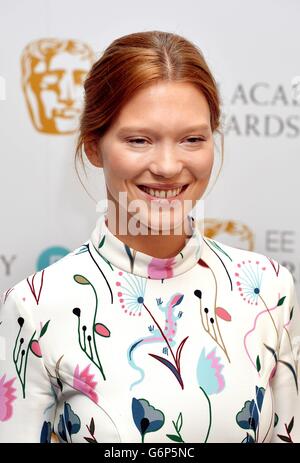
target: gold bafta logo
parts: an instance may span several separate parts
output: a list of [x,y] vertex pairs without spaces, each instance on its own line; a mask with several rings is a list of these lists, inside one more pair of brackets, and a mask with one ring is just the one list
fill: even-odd
[[215,219],[204,219],[204,235],[211,239],[215,239],[226,244],[242,249],[253,251],[254,249],[254,235],[248,226],[242,223],[236,222],[231,220],[227,221],[223,221]]
[[34,127],[40,132],[50,134],[69,134],[75,132],[78,126],[83,97],[83,81],[95,59],[93,51],[87,44],[77,40],[61,40],[54,38],[40,39],[29,43],[23,50],[21,57],[22,86],[28,110]]

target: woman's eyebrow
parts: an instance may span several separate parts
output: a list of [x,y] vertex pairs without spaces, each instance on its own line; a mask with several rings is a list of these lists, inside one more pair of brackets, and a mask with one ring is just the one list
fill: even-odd
[[[155,133],[155,131],[148,127],[136,126],[123,126],[125,127],[121,127],[118,131],[118,134],[122,134],[126,132],[137,131],[143,131],[151,133]],[[198,131],[209,131],[209,127],[205,122],[204,124],[196,125],[188,127],[185,128],[180,130],[180,132],[185,132]]]

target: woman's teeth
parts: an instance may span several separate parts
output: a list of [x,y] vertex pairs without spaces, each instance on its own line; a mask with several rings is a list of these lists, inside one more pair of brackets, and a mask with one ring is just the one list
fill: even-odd
[[177,196],[181,191],[183,187],[171,190],[162,190],[149,188],[142,185],[141,184],[140,188],[150,195],[154,197],[163,198],[168,198]]

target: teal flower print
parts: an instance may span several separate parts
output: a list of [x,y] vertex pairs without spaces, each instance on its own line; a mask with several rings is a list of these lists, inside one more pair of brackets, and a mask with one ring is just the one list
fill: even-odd
[[134,422],[141,435],[143,444],[146,433],[154,432],[158,430],[163,426],[165,421],[165,417],[162,411],[156,409],[145,399],[140,399],[132,398],[132,413]]
[[258,410],[254,400],[249,400],[245,402],[244,406],[239,412],[236,417],[237,422],[239,426],[243,429],[256,431],[258,424]]
[[81,427],[80,418],[73,411],[69,403],[65,402],[64,405],[64,413],[60,415],[58,426],[58,432],[61,438],[66,442],[68,442],[68,434],[70,438],[70,442],[72,442],[72,435],[78,433]]
[[265,389],[261,387],[259,389],[256,385],[256,399],[249,400],[244,403],[244,407],[237,413],[236,418],[237,424],[243,429],[251,431],[251,434],[247,433],[246,438],[241,443],[253,443],[258,442],[259,430],[259,416],[261,411],[265,393]]
[[116,282],[116,285],[118,289],[118,294],[119,302],[121,307],[127,315],[132,316],[141,316],[142,311],[144,303],[144,298],[146,289],[147,281],[146,279],[131,274],[125,275],[127,274],[119,270],[118,275],[123,279],[119,278]]
[[198,361],[197,369],[197,373],[198,383],[200,388],[205,390],[208,395],[216,394],[220,392],[224,389],[225,385],[224,377],[221,373],[222,368],[223,370],[223,365],[220,364],[219,359],[216,355],[216,348],[213,349],[209,354],[205,355],[205,348],[203,348]]
[[255,263],[250,260],[237,263],[237,271],[235,272],[236,282],[240,296],[251,305],[258,305],[258,300],[260,296],[261,289],[263,276],[263,272],[266,270],[266,266],[260,265],[260,261],[255,261]]
[[203,348],[198,361],[197,370],[197,378],[199,387],[204,394],[208,402],[209,410],[209,425],[206,437],[204,442],[206,443],[208,439],[211,428],[212,420],[212,416],[211,403],[209,397],[210,395],[215,394],[222,392],[225,386],[225,381],[223,375],[220,373],[224,366],[219,362],[220,358],[216,357],[216,347],[209,353],[205,355],[205,348]]

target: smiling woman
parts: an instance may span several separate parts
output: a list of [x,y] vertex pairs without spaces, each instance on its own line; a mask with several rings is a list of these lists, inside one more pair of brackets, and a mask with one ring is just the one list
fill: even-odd
[[214,136],[223,134],[220,128],[220,99],[215,81],[199,48],[183,37],[167,32],[147,30],[116,38],[92,67],[84,84],[85,98],[75,159],[83,161],[84,151],[89,162],[104,171],[108,205],[101,213],[89,239],[62,259],[25,279],[3,293],[0,311],[0,334],[6,342],[0,378],[0,441],[29,442],[147,443],[262,442],[300,442],[299,356],[300,314],[292,274],[271,257],[226,245],[203,235],[195,207],[206,191],[214,164]]
[[[221,135],[223,161],[223,137],[220,125],[220,99],[216,84],[201,52],[194,44],[174,34],[168,35],[157,31],[143,34],[135,33],[113,42],[92,68],[85,82],[85,109],[82,114],[79,137],[76,152],[76,159],[83,161],[83,148],[90,162],[104,171],[108,202],[107,216],[109,229],[123,242],[139,251],[160,258],[176,256],[191,233],[187,215],[203,196],[209,182],[214,162],[214,135]],[[120,192],[126,196],[126,204],[120,200]],[[139,226],[138,233],[133,231],[137,222]],[[168,237],[161,237],[167,230]],[[127,59],[123,59],[125,48]]]

